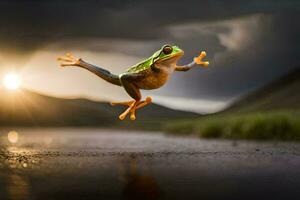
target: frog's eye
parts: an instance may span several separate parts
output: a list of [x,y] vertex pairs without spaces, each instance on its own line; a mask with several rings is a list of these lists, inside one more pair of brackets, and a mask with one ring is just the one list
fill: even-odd
[[167,55],[171,53],[172,53],[173,49],[171,46],[165,46],[163,49],[163,53]]

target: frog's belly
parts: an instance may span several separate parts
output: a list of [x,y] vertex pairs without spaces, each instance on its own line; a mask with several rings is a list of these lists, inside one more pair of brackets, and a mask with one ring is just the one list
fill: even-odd
[[137,83],[136,84],[140,89],[144,89],[149,90],[158,88],[162,86],[166,83],[169,78],[169,73],[165,72],[160,72],[156,74],[154,73],[149,76],[146,77]]

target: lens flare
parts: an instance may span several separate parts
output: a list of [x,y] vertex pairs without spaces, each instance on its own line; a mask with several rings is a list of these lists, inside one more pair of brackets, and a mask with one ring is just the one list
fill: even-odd
[[9,142],[13,144],[17,143],[18,141],[18,137],[19,139],[18,133],[15,131],[10,131],[7,136]]

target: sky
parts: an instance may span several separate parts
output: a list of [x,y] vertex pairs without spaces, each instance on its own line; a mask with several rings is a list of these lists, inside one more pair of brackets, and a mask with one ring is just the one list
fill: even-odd
[[83,97],[99,100],[110,101],[126,100],[130,98],[122,88],[107,83],[89,72],[79,68],[60,68],[55,58],[68,52],[89,62],[109,70],[114,73],[122,73],[130,66],[150,56],[164,44],[176,44],[186,52],[179,64],[187,64],[204,49],[207,53],[207,58],[211,64],[208,68],[197,67],[187,72],[176,72],[168,83],[160,89],[142,92],[144,97],[151,95],[156,103],[179,109],[196,111],[202,113],[208,113],[217,111],[227,106],[239,97],[264,85],[295,69],[300,67],[299,55],[300,51],[300,22],[300,2],[296,0],[250,0],[246,1],[238,0],[175,0],[171,1],[151,0],[109,0],[105,1],[87,0],[83,1],[75,0],[0,0],[0,73],[3,77],[6,72],[14,71],[20,74],[23,80],[23,86],[32,90],[46,94],[61,97]]

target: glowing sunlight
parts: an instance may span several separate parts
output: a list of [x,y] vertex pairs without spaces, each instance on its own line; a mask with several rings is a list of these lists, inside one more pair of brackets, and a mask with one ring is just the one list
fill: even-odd
[[15,90],[19,88],[21,84],[21,79],[18,74],[12,73],[8,73],[10,74],[6,74],[3,79],[3,84],[5,88],[11,90]]

